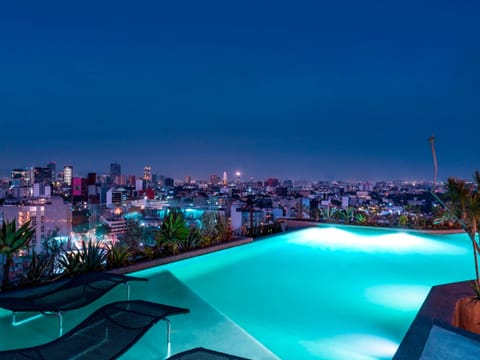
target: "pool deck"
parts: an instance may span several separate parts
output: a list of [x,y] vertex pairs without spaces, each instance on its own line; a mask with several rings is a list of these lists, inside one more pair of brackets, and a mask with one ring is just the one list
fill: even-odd
[[455,327],[451,325],[454,313],[456,301],[461,298],[473,295],[470,285],[471,281],[466,281],[441,285],[432,287],[430,292],[413,322],[403,339],[392,360],[408,360],[417,359],[428,360],[432,359],[439,360],[457,360],[478,359],[480,351],[480,334],[475,334]]

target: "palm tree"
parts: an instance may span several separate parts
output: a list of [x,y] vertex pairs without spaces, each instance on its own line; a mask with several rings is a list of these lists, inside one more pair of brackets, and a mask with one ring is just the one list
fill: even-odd
[[438,169],[436,153],[434,144],[435,140],[435,136],[433,135],[428,138],[431,145],[432,154],[434,163],[434,178],[433,191],[435,192],[437,180],[438,173]]
[[474,288],[476,295],[476,299],[480,302],[480,277],[478,256],[480,256],[480,241],[479,237],[480,233],[479,225],[480,221],[480,172],[476,170],[474,177],[476,183],[470,184],[463,180],[452,178],[448,178],[448,194],[450,207],[446,207],[456,221],[458,221],[471,240],[473,252],[476,278],[474,282]]
[[2,290],[5,290],[8,285],[9,281],[10,269],[13,263],[14,254],[19,250],[28,248],[31,240],[35,232],[35,227],[30,225],[31,221],[28,221],[17,229],[16,226],[16,221],[15,219],[10,222],[3,221],[0,231],[0,254],[5,255],[5,261],[3,269]]

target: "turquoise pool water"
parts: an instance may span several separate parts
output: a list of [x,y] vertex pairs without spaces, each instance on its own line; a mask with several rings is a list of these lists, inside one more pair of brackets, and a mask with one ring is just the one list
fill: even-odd
[[469,239],[463,234],[441,235],[428,235],[373,229],[338,227],[318,227],[280,235],[246,245],[182,261],[142,272],[149,276],[164,270],[169,270],[208,303],[240,326],[282,359],[391,359],[432,285],[474,278]]

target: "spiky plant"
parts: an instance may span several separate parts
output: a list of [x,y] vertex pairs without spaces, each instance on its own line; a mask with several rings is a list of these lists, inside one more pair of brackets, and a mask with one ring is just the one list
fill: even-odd
[[160,236],[170,249],[173,254],[177,253],[181,244],[186,238],[189,232],[189,230],[186,224],[182,213],[178,211],[171,211],[163,220],[160,230]]
[[84,272],[84,266],[80,252],[77,249],[73,251],[66,251],[60,256],[59,260],[59,264],[64,273],[68,275],[75,275]]
[[35,233],[35,227],[30,225],[32,221],[28,221],[17,229],[16,222],[15,219],[10,222],[3,221],[0,231],[0,254],[5,255],[5,261],[3,269],[2,290],[5,290],[9,284],[10,270],[13,263],[14,255],[20,250],[28,248],[31,240]]
[[127,246],[116,245],[109,247],[106,260],[107,260],[107,268],[110,269],[121,267],[128,265],[130,258],[132,254],[129,250]]
[[60,263],[66,273],[72,275],[87,272],[95,272],[104,270],[107,262],[108,253],[108,249],[101,247],[99,243],[93,243],[91,239],[86,243],[82,239],[82,248],[78,249],[76,246],[73,251],[64,253],[60,260]]
[[107,259],[108,255],[108,250],[100,245],[100,243],[93,243],[91,238],[86,245],[84,241],[82,241],[82,247],[81,252],[82,261],[84,265],[84,272],[92,272],[101,271],[105,269]]
[[190,251],[196,249],[200,246],[202,239],[201,233],[199,229],[194,227],[192,227],[189,232],[185,240],[179,244],[179,250],[182,252]]
[[60,275],[55,276],[52,272],[54,265],[55,260],[55,256],[49,253],[37,254],[34,249],[32,253],[32,258],[28,270],[21,280],[21,285],[35,285],[40,284],[45,282],[54,281],[62,276]]

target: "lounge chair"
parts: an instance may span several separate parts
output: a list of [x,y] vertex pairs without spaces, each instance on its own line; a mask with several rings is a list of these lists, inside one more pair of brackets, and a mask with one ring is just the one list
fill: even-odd
[[[12,290],[0,293],[0,307],[7,309],[12,311],[12,325],[16,326],[35,319],[43,315],[50,316],[57,316],[59,319],[59,337],[63,332],[63,312],[83,307],[93,302],[118,285],[123,284],[127,284],[127,299],[130,300],[130,281],[147,281],[147,279],[105,272],[91,272],[39,286]],[[16,316],[18,312],[39,312],[40,314],[18,321]]]
[[166,316],[189,313],[189,309],[182,308],[140,300],[133,300],[110,303],[100,308],[71,330],[62,336],[46,344],[26,348],[0,351],[0,359],[10,360],[21,359],[41,360],[90,359],[101,360],[114,359],[125,352],[143,336],[145,332],[160,320],[167,320],[167,357],[170,349],[170,323]]
[[192,349],[173,355],[166,360],[249,360],[249,359],[225,353],[203,348],[204,347],[198,347],[196,348]]

